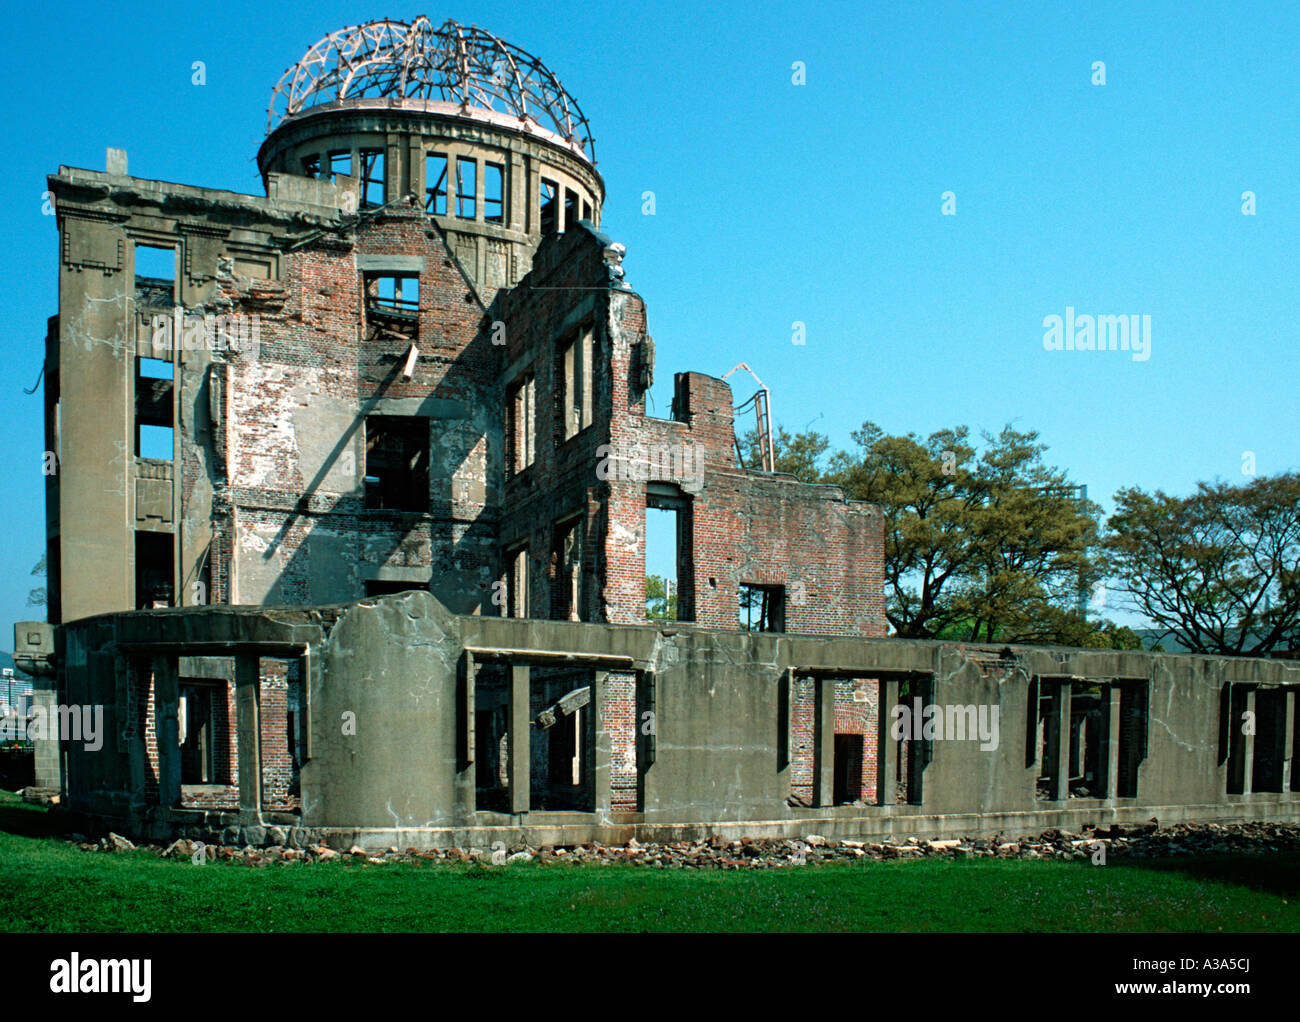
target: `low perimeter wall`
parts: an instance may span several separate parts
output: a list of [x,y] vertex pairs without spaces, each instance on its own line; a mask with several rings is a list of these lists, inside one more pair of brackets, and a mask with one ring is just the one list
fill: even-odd
[[490,846],[495,840],[536,845],[752,836],[990,836],[1112,822],[1300,820],[1293,756],[1300,670],[1282,661],[1035,647],[992,647],[891,639],[849,639],[706,630],[686,625],[621,626],[453,615],[425,592],[328,607],[175,609],[103,615],[57,629],[46,732],[34,734],[48,760],[56,749],[64,801],[81,828],[156,840],[181,836],[228,843],[389,847]]

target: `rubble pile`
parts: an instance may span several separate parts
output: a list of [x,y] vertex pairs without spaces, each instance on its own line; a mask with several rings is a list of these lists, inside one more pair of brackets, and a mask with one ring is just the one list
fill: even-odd
[[[521,844],[434,850],[364,849],[354,846],[344,852],[321,845],[303,848],[208,845],[184,839],[163,846],[139,846],[165,858],[188,858],[196,864],[224,859],[258,867],[280,862],[360,861],[374,864],[427,861],[471,863],[497,867],[517,862],[619,864],[655,868],[716,869],[770,869],[837,861],[918,859],[929,857],[1041,860],[1052,859],[1137,858],[1236,853],[1300,852],[1300,826],[1259,822],[1240,824],[1179,824],[1161,828],[1154,822],[1146,824],[1117,824],[1074,832],[1051,829],[1036,835],[925,840],[914,837],[886,841],[837,840],[810,833],[800,839],[750,838],[641,844],[634,839],[623,845],[542,846],[537,848]],[[111,834],[95,842],[74,834],[71,842],[86,851],[130,851],[138,847],[121,835]]]

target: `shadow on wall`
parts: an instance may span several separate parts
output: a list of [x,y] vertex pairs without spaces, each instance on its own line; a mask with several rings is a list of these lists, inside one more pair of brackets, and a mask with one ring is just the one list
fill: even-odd
[[[475,614],[491,596],[491,582],[496,576],[494,511],[488,506],[467,518],[458,480],[479,470],[469,461],[475,451],[485,450],[489,477],[500,445],[482,424],[494,420],[483,412],[496,402],[491,389],[499,354],[480,325],[468,343],[437,337],[438,331],[455,329],[442,323],[436,305],[422,314],[421,357],[436,348],[441,374],[435,386],[418,390],[419,414],[396,416],[384,406],[385,398],[412,400],[413,389],[403,386],[403,370],[411,340],[382,331],[367,337],[357,361],[358,410],[322,461],[313,478],[303,485],[298,507],[286,514],[261,558],[270,563],[305,523],[336,525],[354,546],[352,554],[356,568],[374,573],[386,566],[424,569],[421,580],[400,584],[399,589],[426,588],[454,613]],[[339,602],[395,590],[389,581],[369,592],[356,584],[337,552],[341,539],[333,529],[316,537],[314,529],[303,537],[258,602],[265,604],[307,604]],[[400,452],[383,450],[379,427],[405,421],[423,422],[422,463],[405,467],[420,477],[422,494],[407,492],[401,499],[385,501],[379,485],[365,480],[387,454],[389,462],[401,462]],[[360,436],[366,440],[355,474],[364,481],[354,493],[322,496],[319,491],[330,473],[342,471]],[[435,406],[466,408],[465,417],[443,417],[428,410]],[[262,345],[263,356],[275,353],[273,342]],[[427,258],[443,262],[432,250]],[[483,500],[490,499],[485,479]]]

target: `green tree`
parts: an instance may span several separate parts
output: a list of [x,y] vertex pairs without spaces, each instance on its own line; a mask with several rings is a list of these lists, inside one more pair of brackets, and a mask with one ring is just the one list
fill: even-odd
[[1293,647],[1300,638],[1300,474],[1290,473],[1271,477],[1259,477],[1243,485],[1199,483],[1195,493],[1185,498],[1130,487],[1119,492],[1104,543],[1115,588],[1138,610],[1193,651],[1231,655],[1255,655]]
[[646,617],[650,620],[677,620],[677,593],[668,594],[666,581],[663,577],[656,575],[648,575],[646,579]]
[[859,451],[836,453],[823,479],[841,485],[850,498],[881,504],[885,519],[886,615],[898,636],[919,638],[960,637],[968,641],[1065,642],[1084,634],[1086,617],[1078,607],[1102,573],[1092,551],[1098,540],[1099,506],[1079,499],[1065,472],[1044,464],[1037,433],[1005,429],[996,436],[984,435],[984,451],[976,450],[965,427],[937,431],[924,439],[916,435],[890,436],[869,421],[852,435]]
[[[793,475],[804,482],[815,483],[824,481],[822,464],[829,445],[829,440],[825,435],[815,432],[808,432],[791,435],[782,426],[776,426],[773,440],[775,471]],[[745,466],[753,470],[762,466],[762,456],[757,429],[752,429],[744,437],[741,444]]]

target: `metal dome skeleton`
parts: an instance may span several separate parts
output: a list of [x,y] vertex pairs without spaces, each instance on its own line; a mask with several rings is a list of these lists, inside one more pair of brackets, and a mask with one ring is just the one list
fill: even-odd
[[319,106],[372,97],[451,104],[467,115],[475,109],[518,119],[523,130],[539,129],[556,135],[594,161],[594,145],[587,119],[556,77],[539,59],[475,26],[466,27],[450,19],[437,29],[422,15],[409,24],[386,19],[338,30],[313,45],[301,60],[285,71],[273,90],[268,113],[268,134],[281,122]]

